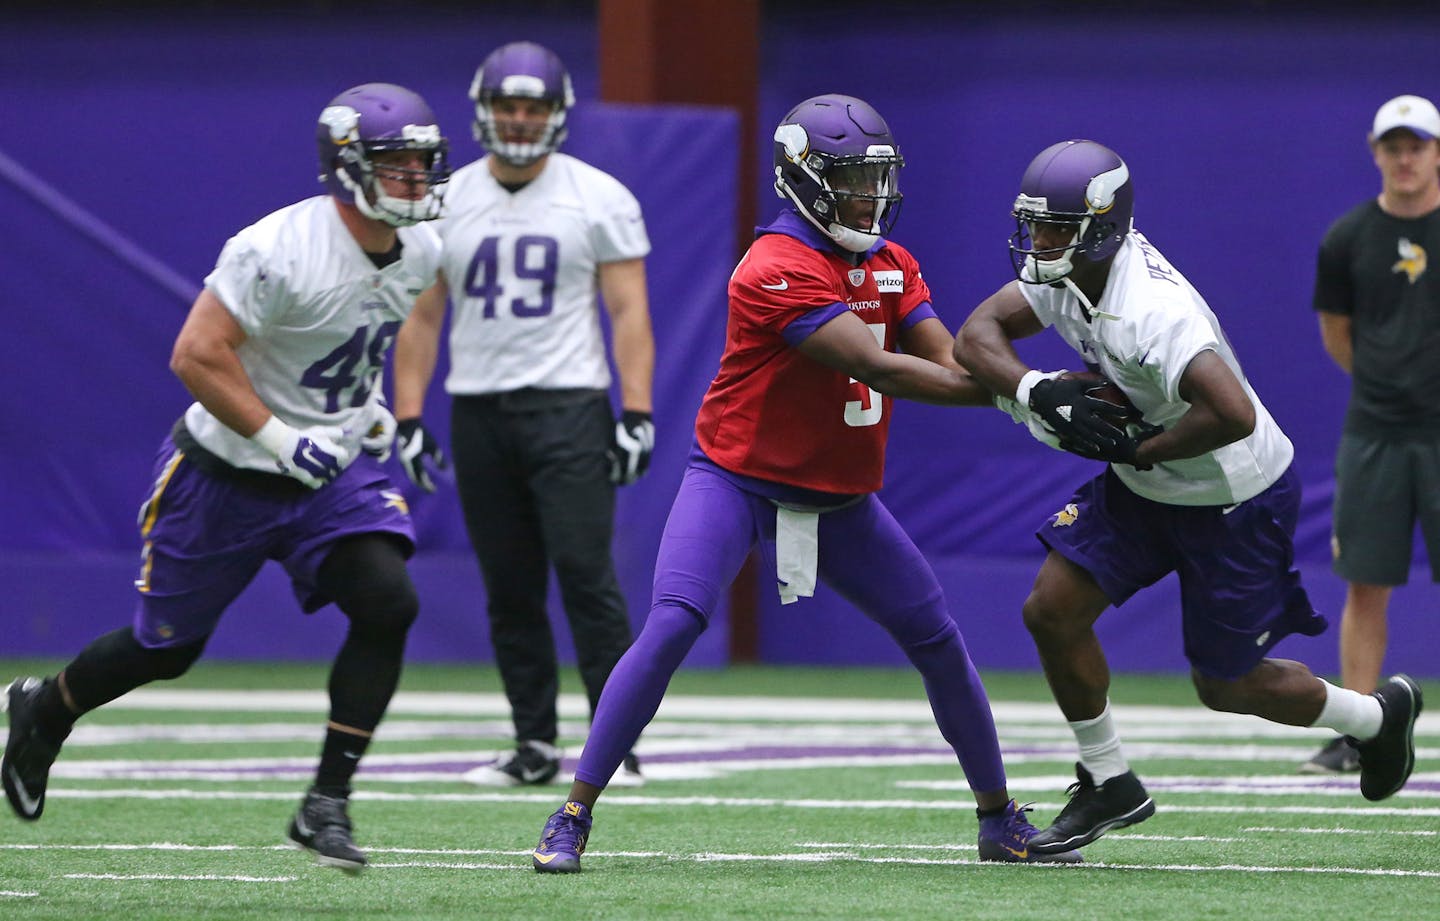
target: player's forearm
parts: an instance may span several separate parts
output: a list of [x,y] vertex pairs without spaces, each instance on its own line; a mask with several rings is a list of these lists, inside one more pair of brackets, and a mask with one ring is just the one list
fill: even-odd
[[401,329],[397,337],[394,358],[394,414],[398,420],[422,416],[425,397],[438,360],[439,344],[439,328],[427,328],[427,324],[415,321],[413,317]]
[[628,312],[621,317],[612,318],[613,326],[612,335],[615,363],[620,377],[622,409],[640,412],[651,412],[653,408],[652,396],[654,365],[654,344],[647,311]]
[[1009,339],[998,322],[973,317],[962,326],[955,340],[953,351],[954,359],[971,374],[987,391],[1013,398],[1020,380],[1031,369],[1018,355]]
[[171,368],[194,398],[221,422],[242,436],[251,437],[273,414],[256,393],[236,353],[226,345],[217,343],[209,345],[195,343],[179,348],[172,357]]
[[883,361],[855,378],[878,392],[894,397],[941,405],[991,405],[992,393],[965,370],[945,366],[910,355],[882,352]]

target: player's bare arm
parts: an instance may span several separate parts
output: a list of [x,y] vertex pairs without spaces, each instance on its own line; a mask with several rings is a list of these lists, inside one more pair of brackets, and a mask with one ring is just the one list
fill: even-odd
[[1353,372],[1353,352],[1352,319],[1349,315],[1324,312],[1317,313],[1323,346],[1336,365],[1348,374]]
[[1139,444],[1136,455],[1138,464],[1152,464],[1164,461],[1198,456],[1247,437],[1254,431],[1256,420],[1255,408],[1245,390],[1229,367],[1216,352],[1206,349],[1193,358],[1180,381],[1179,394],[1191,407],[1176,423],[1165,431]]
[[248,336],[222,302],[207,288],[197,297],[173,347],[170,368],[199,402],[222,423],[239,434],[248,437],[256,433],[272,414],[256,393],[236,351]]
[[597,270],[600,292],[611,321],[615,362],[620,378],[623,410],[648,413],[652,411],[652,386],[654,363],[654,345],[648,303],[645,267],[642,258],[602,263]]
[[826,366],[846,374],[882,394],[924,402],[946,405],[982,405],[991,398],[967,373],[953,366],[947,367],[913,355],[889,352],[880,345],[868,326],[852,313],[846,312],[825,323],[798,346],[799,351]]
[[973,399],[964,400],[958,405],[992,405],[993,394],[977,381],[957,363],[953,356],[953,336],[938,318],[928,317],[913,325],[901,330],[898,335],[900,348],[906,354],[921,358],[961,374],[972,383]]
[[1005,396],[1013,396],[1021,379],[1030,369],[1015,351],[1012,341],[1038,334],[1044,328],[1021,293],[1018,282],[1010,282],[981,303],[964,323],[953,343],[953,355],[956,361],[992,392]]
[[394,414],[397,419],[408,419],[418,417],[422,414],[425,396],[436,366],[448,292],[447,284],[442,276],[416,300],[415,306],[397,334],[394,359],[394,385],[395,397]]

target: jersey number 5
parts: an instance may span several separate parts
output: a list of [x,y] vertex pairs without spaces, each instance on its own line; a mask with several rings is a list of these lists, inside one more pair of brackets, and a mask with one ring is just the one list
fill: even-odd
[[[872,426],[880,422],[883,412],[883,396],[872,388],[868,388],[867,401],[847,401],[845,405],[845,423],[852,427],[861,427]],[[872,324],[865,324],[883,350],[885,344],[886,325]],[[850,378],[853,384],[857,379]]]
[[[558,270],[558,240],[548,236],[524,235],[515,238],[512,262],[514,278],[539,282],[539,303],[533,303],[522,297],[510,298],[508,305],[513,315],[518,318],[547,316],[553,311],[554,292]],[[483,319],[495,318],[498,307],[504,298],[505,286],[501,278],[500,244],[503,238],[491,236],[483,239],[471,260],[465,275],[464,288],[467,295],[481,301]]]

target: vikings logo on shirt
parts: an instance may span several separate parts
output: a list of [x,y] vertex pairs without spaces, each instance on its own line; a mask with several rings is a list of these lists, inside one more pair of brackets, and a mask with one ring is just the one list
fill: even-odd
[[1406,238],[1401,238],[1398,243],[1398,250],[1401,258],[1392,267],[1392,273],[1404,272],[1408,276],[1409,283],[1413,285],[1426,270],[1427,266],[1427,255],[1424,249]]
[[1073,525],[1078,520],[1079,510],[1076,504],[1071,503],[1055,514],[1055,520],[1052,527],[1067,527]]

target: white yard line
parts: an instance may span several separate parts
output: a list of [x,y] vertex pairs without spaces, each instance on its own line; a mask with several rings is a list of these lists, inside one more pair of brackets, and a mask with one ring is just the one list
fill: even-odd
[[[657,719],[757,720],[789,722],[934,722],[927,700],[890,700],[756,696],[675,695],[664,698]],[[326,713],[329,699],[324,691],[190,690],[142,687],[106,705],[106,711],[131,710]],[[1197,705],[1177,707],[1118,703],[1113,708],[1122,726],[1251,725],[1266,727],[1267,732],[1313,736],[1315,729],[1276,726],[1251,717],[1216,713]],[[387,711],[393,715],[450,715],[510,717],[510,706],[502,693],[398,692]],[[996,702],[991,706],[997,720],[1049,724],[1064,724],[1054,703]],[[585,696],[578,694],[561,694],[558,702],[561,718],[586,720],[590,712]],[[1440,713],[1421,714],[1417,731],[1440,734]]]
[[[973,813],[974,802],[964,797],[929,800],[905,799],[854,800],[719,797],[686,795],[665,796],[618,791],[606,796],[606,807],[649,806],[755,807],[830,810],[883,810],[964,811]],[[1238,815],[1259,813],[1322,816],[1376,816],[1429,818],[1440,817],[1440,806],[1325,806],[1318,804],[1287,806],[1265,803],[1231,806],[1189,805],[1165,802],[1158,808],[1165,813],[1221,814]],[[122,788],[85,790],[52,788],[47,795],[51,799],[108,800],[112,799],[294,801],[298,795],[293,792]],[[550,792],[520,793],[409,793],[393,791],[357,790],[352,797],[357,802],[490,803],[555,805],[564,794],[558,787]],[[1057,810],[1064,805],[1063,801],[1034,801],[1037,810]]]

